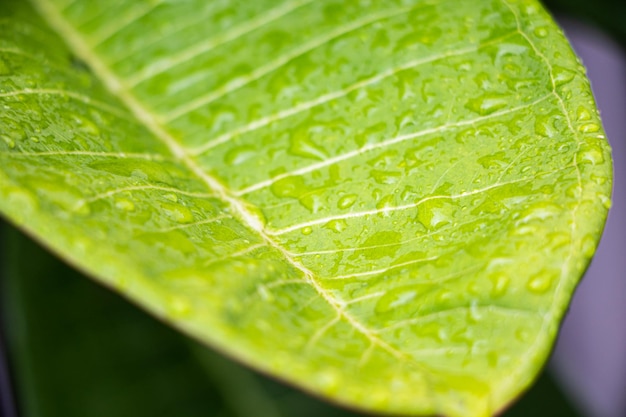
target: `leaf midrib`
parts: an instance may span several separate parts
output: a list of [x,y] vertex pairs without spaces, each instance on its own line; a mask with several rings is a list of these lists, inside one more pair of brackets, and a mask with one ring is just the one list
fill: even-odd
[[289,264],[302,273],[305,282],[312,286],[319,295],[332,307],[338,317],[342,318],[356,330],[363,335],[373,344],[381,348],[403,362],[409,362],[421,368],[423,367],[403,353],[383,340],[374,332],[345,310],[342,302],[338,300],[315,279],[315,274],[291,256],[289,252],[269,236],[261,220],[248,209],[245,202],[239,199],[224,185],[214,177],[204,172],[198,164],[194,161],[190,152],[178,142],[174,138],[140,100],[136,98],[125,84],[98,56],[83,39],[81,35],[63,16],[52,4],[45,0],[33,0],[41,15],[68,45],[70,49],[90,67],[97,77],[108,89],[115,96],[122,102],[141,124],[149,130],[156,138],[166,145],[175,158],[181,162],[185,167],[205,184],[209,190],[216,193],[218,197],[227,203],[236,217],[246,226],[261,237],[266,244],[279,252]]

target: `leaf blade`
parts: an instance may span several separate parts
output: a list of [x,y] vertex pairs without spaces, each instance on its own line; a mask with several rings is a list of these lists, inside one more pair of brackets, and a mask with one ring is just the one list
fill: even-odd
[[[140,21],[160,9],[126,4],[93,8],[89,19],[80,3],[72,3],[60,12],[52,2],[38,2],[43,14],[113,94],[109,95],[87,78],[64,98],[91,105],[90,114],[77,112],[63,121],[64,131],[85,133],[86,148],[72,149],[84,175],[90,175],[102,188],[81,182],[61,155],[44,155],[35,141],[37,157],[54,158],[63,175],[45,171],[46,182],[12,173],[21,183],[4,193],[34,205],[44,194],[54,215],[27,226],[60,252],[190,333],[250,363],[342,402],[393,412],[442,413],[453,415],[486,415],[499,408],[530,381],[547,352],[565,305],[598,237],[606,207],[586,197],[608,194],[608,183],[591,183],[591,174],[608,176],[608,149],[591,126],[598,123],[593,108],[561,98],[573,90],[590,96],[572,53],[559,49],[553,63],[545,58],[551,41],[564,42],[555,32],[539,30],[551,24],[534,3],[489,2],[459,8],[446,1],[395,8],[386,3],[378,12],[351,5],[330,11],[343,17],[333,19],[323,4],[284,3],[252,18],[265,24],[258,27],[244,20],[215,49],[192,43],[171,63],[149,66],[160,59],[156,51],[134,77],[124,62],[109,64],[119,52],[110,13],[128,16],[129,25],[117,32],[126,40],[153,27]],[[89,100],[100,98],[99,110],[119,108],[114,95],[130,110],[130,128],[114,142],[100,131],[103,116]],[[483,24],[452,31],[440,17],[446,15],[474,17]],[[220,48],[236,53],[211,75],[206,70],[219,56]],[[368,64],[378,53],[398,66],[380,69]],[[70,227],[84,237],[66,236],[68,227],[57,220],[82,215]],[[98,162],[93,139],[105,139],[109,148]],[[372,48],[385,31],[397,48]],[[331,57],[347,60],[347,68],[336,78],[328,72],[340,64]],[[255,15],[244,7],[225,7],[223,11]],[[5,212],[17,217],[16,203],[8,203]],[[252,63],[238,69],[240,52]],[[584,114],[576,131],[571,117]],[[499,17],[499,25],[489,21],[489,12]],[[105,241],[113,242],[114,248],[98,247]],[[68,194],[57,185],[73,185]],[[589,224],[575,218],[582,211]],[[232,274],[248,278],[233,283]],[[555,153],[556,143],[569,149]],[[589,250],[577,253],[584,240]],[[275,54],[265,63],[268,47]],[[244,55],[256,47],[261,53]]]

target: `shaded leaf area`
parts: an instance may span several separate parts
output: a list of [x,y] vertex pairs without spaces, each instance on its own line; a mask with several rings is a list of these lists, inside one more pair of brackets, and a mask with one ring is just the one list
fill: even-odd
[[372,3],[298,0],[245,2],[73,1],[34,0],[41,18],[22,0],[1,3],[0,37],[2,122],[0,136],[0,211],[72,263],[144,306],[156,316],[251,365],[319,394],[355,407],[401,414],[489,415],[503,407],[530,383],[546,358],[571,293],[595,249],[609,203],[610,157],[584,72],[553,22],[535,1],[389,1]]
[[[365,415],[335,407],[253,372],[181,335],[110,292],[91,282],[11,228],[2,238],[5,250],[1,258],[3,268],[0,280],[3,327],[10,343],[10,357],[21,410],[20,417],[82,417],[86,415],[97,417],[152,417],[182,415],[189,417],[318,417],[356,417]],[[543,374],[536,385],[503,417],[578,417],[547,374]]]

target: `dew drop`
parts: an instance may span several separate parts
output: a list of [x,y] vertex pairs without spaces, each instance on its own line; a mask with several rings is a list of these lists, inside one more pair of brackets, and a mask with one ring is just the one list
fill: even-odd
[[301,177],[297,176],[295,177],[287,177],[280,180],[271,185],[271,190],[274,195],[278,197],[297,197],[305,193],[309,190]]
[[356,201],[358,197],[356,194],[349,194],[340,198],[337,205],[339,209],[346,209],[351,207]]
[[101,132],[98,126],[90,120],[78,114],[73,114],[72,116],[75,122],[76,122],[76,126],[78,130],[89,135],[99,136]]
[[305,235],[309,235],[311,234],[313,230],[312,227],[308,226],[305,226],[301,231],[302,234]]
[[116,208],[126,211],[130,212],[135,210],[135,206],[133,202],[127,199],[117,199],[115,203]]
[[542,271],[532,277],[531,277],[527,283],[528,290],[534,293],[538,294],[542,294],[547,292],[551,287],[553,283],[556,274],[552,271]]
[[504,295],[506,292],[510,282],[510,278],[504,273],[494,273],[489,276],[489,280],[490,280],[492,284],[491,297],[498,298]]
[[188,301],[178,297],[171,299],[168,305],[168,311],[172,316],[177,317],[183,317],[188,316],[191,312],[191,306]]
[[224,157],[224,162],[229,165],[239,165],[252,158],[256,155],[256,150],[253,146],[249,145],[242,145],[244,146],[239,146],[232,149],[227,152]]
[[481,115],[487,115],[495,112],[506,107],[508,103],[506,98],[501,96],[495,95],[485,95],[478,98],[470,100],[466,103],[465,107]]
[[536,36],[540,38],[544,38],[547,36],[548,32],[548,30],[544,27],[537,27],[539,28],[535,28],[535,29],[533,32],[535,35]]
[[10,149],[14,149],[16,145],[14,140],[8,136],[4,135],[1,135],[0,138],[6,143],[9,148]]
[[329,393],[333,393],[337,391],[340,387],[340,379],[337,372],[333,370],[326,370],[315,375],[315,380],[317,384],[324,392]]
[[289,153],[295,156],[318,160],[324,160],[328,158],[325,150],[311,140],[307,134],[302,132],[297,132],[291,136],[290,143]]
[[568,83],[573,80],[576,74],[575,72],[569,69],[558,66],[553,66],[553,76],[554,82],[556,86],[560,86]]
[[596,132],[600,130],[600,126],[598,124],[594,123],[589,123],[579,126],[578,130],[582,133],[591,133]]
[[188,208],[181,205],[165,203],[161,203],[161,207],[165,215],[169,218],[178,223],[183,224],[187,224],[193,222],[194,216]]
[[524,327],[521,327],[516,330],[515,335],[516,339],[521,342],[524,343],[528,342],[530,339],[532,334],[531,333],[528,329]]
[[176,194],[172,193],[167,193],[163,195],[164,198],[170,201],[175,203],[178,202],[178,198]]
[[588,145],[585,149],[581,149],[576,156],[578,163],[585,164],[589,164],[596,165],[604,162],[604,158],[601,146],[592,145]]
[[591,114],[587,108],[581,106],[581,107],[578,108],[577,113],[577,120],[580,121],[587,121],[591,119]]
[[341,233],[343,231],[348,227],[347,222],[343,219],[335,219],[337,220],[332,220],[327,223],[323,226],[325,228],[333,231],[337,233]]
[[581,250],[584,256],[589,257],[593,256],[595,252],[596,248],[596,240],[593,235],[589,234],[588,234],[583,237],[583,238],[581,242]]

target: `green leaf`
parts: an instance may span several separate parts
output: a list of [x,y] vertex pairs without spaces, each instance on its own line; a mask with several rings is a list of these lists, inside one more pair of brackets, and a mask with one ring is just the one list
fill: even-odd
[[610,155],[583,70],[555,25],[535,1],[393,1],[377,2],[292,0],[243,2],[223,1],[208,2],[35,0],[39,16],[23,1],[3,1],[0,24],[0,211],[64,258],[187,333],[252,366],[345,405],[386,413],[486,416],[502,409],[532,381],[546,358],[571,295],[597,244],[608,208],[611,179]]
[[[181,415],[185,417],[320,417],[356,417],[365,415],[332,406],[256,373],[184,337],[108,291],[91,282],[13,229],[4,233],[4,224],[0,221],[0,248],[4,242],[8,250],[0,258],[0,312],[0,318],[11,324],[6,334],[23,417],[111,417],[149,417]],[[549,376],[545,372],[524,397],[503,415],[507,417],[578,417]]]

